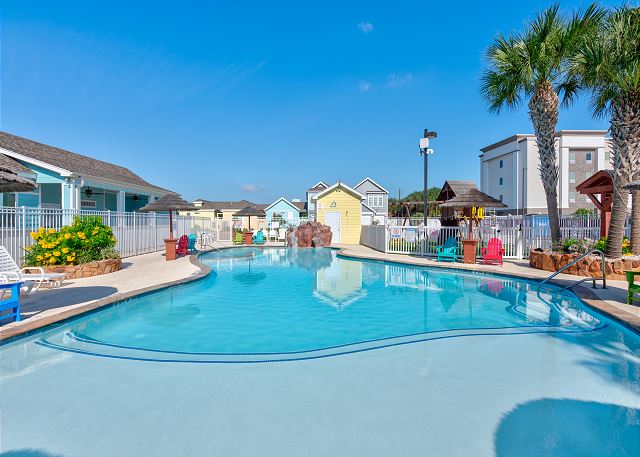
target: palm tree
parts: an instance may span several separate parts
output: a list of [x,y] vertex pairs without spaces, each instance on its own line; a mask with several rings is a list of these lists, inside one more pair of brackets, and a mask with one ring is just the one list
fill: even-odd
[[[606,251],[607,256],[616,258],[621,256],[621,245],[624,234],[629,192],[622,187],[631,181],[639,171],[640,163],[640,9],[624,6],[611,13],[592,36],[586,38],[572,60],[571,74],[578,78],[578,82],[591,92],[591,104],[595,116],[610,115],[610,130],[613,146],[614,192],[608,241]],[[639,242],[636,234],[634,243],[637,248]]]
[[492,112],[499,113],[505,107],[512,109],[518,108],[524,96],[528,98],[529,116],[533,124],[540,162],[539,171],[546,197],[553,247],[558,245],[561,237],[559,221],[557,188],[559,172],[555,140],[558,117],[559,95],[563,93],[566,104],[570,103],[578,88],[574,79],[566,78],[569,58],[589,31],[597,26],[604,14],[602,10],[594,5],[568,19],[560,15],[559,8],[556,4],[546,9],[530,22],[524,33],[505,37],[499,34],[487,53],[489,68],[483,73],[481,91]]

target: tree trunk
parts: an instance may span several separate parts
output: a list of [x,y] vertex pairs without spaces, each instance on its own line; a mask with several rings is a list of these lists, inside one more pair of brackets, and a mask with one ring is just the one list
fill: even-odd
[[[613,147],[614,190],[610,224],[606,252],[607,257],[618,258],[622,256],[622,242],[624,235],[628,203],[629,192],[621,187],[632,181],[640,162],[640,95],[633,94],[612,104],[611,125],[610,129]],[[633,242],[638,244],[637,237]]]
[[[640,255],[640,190],[631,190],[632,200],[631,223],[631,243],[632,253],[635,255]],[[640,173],[635,177],[640,178]]]
[[557,248],[561,237],[559,219],[557,190],[559,171],[555,141],[555,136],[558,119],[558,96],[550,82],[544,81],[536,86],[534,93],[529,103],[529,115],[534,127],[540,163],[539,170],[542,183],[545,192],[553,249]]

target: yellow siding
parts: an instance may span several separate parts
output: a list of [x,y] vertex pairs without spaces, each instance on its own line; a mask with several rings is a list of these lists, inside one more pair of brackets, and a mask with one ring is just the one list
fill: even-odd
[[317,200],[317,218],[318,222],[325,224],[325,214],[328,212],[340,212],[340,244],[360,244],[361,222],[361,199],[339,187],[337,187]]

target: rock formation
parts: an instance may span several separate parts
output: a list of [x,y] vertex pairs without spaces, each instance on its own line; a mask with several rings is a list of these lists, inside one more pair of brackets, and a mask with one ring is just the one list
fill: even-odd
[[305,247],[325,247],[331,245],[332,233],[330,227],[317,222],[306,222],[297,227],[291,227],[287,234],[287,242],[288,246]]

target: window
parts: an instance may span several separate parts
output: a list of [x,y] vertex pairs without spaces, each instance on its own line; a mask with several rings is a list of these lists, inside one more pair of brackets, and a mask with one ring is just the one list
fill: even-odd
[[504,163],[503,160],[500,160],[499,163],[499,168],[503,168]]
[[571,203],[575,203],[575,199],[576,195],[575,191],[571,190],[573,191],[569,191],[569,202]]
[[379,208],[383,207],[383,196],[381,195],[373,194],[369,194],[367,197],[367,205],[372,208]]
[[501,176],[499,179],[499,185],[503,185],[503,179]]
[[576,153],[570,151],[569,154],[569,163],[574,164],[576,161]]
[[591,163],[592,161],[592,152],[587,152],[586,155],[586,161],[587,163]]
[[571,183],[575,183],[576,179],[576,175],[575,172],[571,171],[570,173],[569,171],[569,182]]
[[500,202],[503,202],[503,195],[501,195],[503,194],[499,195],[499,198]]
[[592,175],[593,174],[589,171],[588,170],[585,174],[585,178],[587,178],[587,179],[591,177]]
[[611,153],[610,151],[606,151],[605,154],[605,160],[606,162],[610,162],[611,160]]

